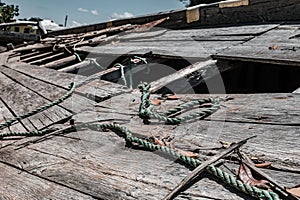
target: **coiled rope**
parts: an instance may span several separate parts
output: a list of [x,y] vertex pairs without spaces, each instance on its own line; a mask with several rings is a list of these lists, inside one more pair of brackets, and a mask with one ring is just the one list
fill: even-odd
[[[139,117],[145,120],[148,120],[152,118],[157,119],[160,121],[163,121],[168,124],[179,124],[183,122],[185,122],[189,120],[193,120],[196,118],[204,118],[212,114],[217,111],[220,107],[220,104],[218,99],[213,99],[213,98],[194,100],[183,104],[177,107],[169,109],[165,113],[161,114],[153,110],[153,105],[149,98],[150,98],[150,90],[151,86],[147,83],[141,83],[138,87],[142,93],[141,100],[141,104],[139,110]],[[207,103],[211,103],[212,105],[208,108],[198,111],[182,117],[168,117],[171,115],[180,111],[186,110],[200,105],[207,104]]]
[[38,108],[29,112],[26,113],[20,116],[18,116],[5,122],[1,124],[0,125],[0,130],[10,126],[15,122],[22,119],[27,118],[47,109],[56,105],[57,105],[65,100],[71,96],[74,91],[75,87],[75,83],[71,83],[69,87],[69,91],[65,94],[59,98]]

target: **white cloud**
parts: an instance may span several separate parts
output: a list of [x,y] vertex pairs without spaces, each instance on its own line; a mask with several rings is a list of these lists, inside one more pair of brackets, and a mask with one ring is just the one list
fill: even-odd
[[76,27],[84,25],[85,24],[82,24],[78,22],[73,20],[70,26],[71,27]]
[[100,15],[99,14],[97,10],[91,10],[91,12],[92,14],[98,16],[96,15]]
[[83,8],[79,8],[76,10],[83,12],[89,12],[89,10]]
[[113,13],[111,16],[112,19],[129,18],[135,16],[131,13],[129,12],[125,12],[122,14],[123,13],[118,14],[120,13]]

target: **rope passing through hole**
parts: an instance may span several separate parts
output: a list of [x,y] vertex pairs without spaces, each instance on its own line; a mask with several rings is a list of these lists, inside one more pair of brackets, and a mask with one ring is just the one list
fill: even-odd
[[[150,88],[151,88],[150,84],[146,83],[141,83],[138,87],[140,90],[142,94],[141,98],[141,102],[139,110],[139,117],[143,119],[145,123],[146,122],[150,119],[158,119],[159,121],[163,121],[167,124],[179,124],[185,122],[189,120],[193,120],[197,118],[201,118],[202,119],[209,116],[214,113],[218,110],[220,109],[220,104],[218,99],[211,98],[195,100],[185,103],[174,108],[169,109],[165,113],[161,114],[153,110],[153,105],[151,101],[150,100]],[[190,109],[195,107],[196,106],[200,106],[204,104],[208,104],[209,103],[212,105],[208,108],[202,109],[198,111],[191,113],[188,115],[180,117],[169,117],[169,116],[178,112]]]

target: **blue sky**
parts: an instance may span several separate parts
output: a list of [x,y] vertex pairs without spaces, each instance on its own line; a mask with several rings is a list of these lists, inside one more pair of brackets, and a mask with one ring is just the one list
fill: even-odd
[[68,15],[68,26],[88,24],[101,22],[111,20],[109,19],[115,18],[135,16],[163,11],[179,9],[185,6],[177,0],[107,0],[3,0],[1,1],[7,4],[17,4],[20,8],[20,16],[16,18],[28,18],[34,16],[46,19],[50,19],[59,24],[63,24],[66,15]]

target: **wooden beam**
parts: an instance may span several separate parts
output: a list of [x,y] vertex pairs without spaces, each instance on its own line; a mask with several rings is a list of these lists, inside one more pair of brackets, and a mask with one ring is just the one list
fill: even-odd
[[77,60],[77,57],[75,55],[71,55],[73,56],[70,56],[57,60],[54,61],[40,66],[41,67],[48,68],[59,69],[59,68],[68,64]]
[[194,72],[210,66],[215,64],[217,62],[213,60],[209,60],[202,62],[198,62],[189,66],[178,71],[173,74],[171,74],[151,83],[151,87],[150,91],[153,93],[160,89],[166,85],[178,79],[185,77],[185,76]]
[[33,62],[33,61],[42,57],[44,57],[52,54],[55,53],[51,51],[49,52],[43,52],[45,53],[38,52],[37,56],[36,54],[35,56],[36,52],[33,56],[30,56],[26,58],[23,59],[21,55],[21,58],[20,58],[22,62]]
[[83,68],[89,65],[90,65],[90,61],[85,60],[79,63],[77,63],[73,65],[62,68],[57,70],[57,71],[62,72],[67,72],[65,73],[70,72],[77,70],[81,68]]
[[64,55],[66,53],[62,52],[58,52],[60,53],[55,53],[55,54],[47,57],[46,55],[45,57],[43,56],[41,57],[44,57],[38,60],[34,60],[29,62],[29,64],[37,65],[41,65],[39,64],[44,63],[48,61],[56,59]]

